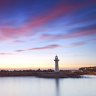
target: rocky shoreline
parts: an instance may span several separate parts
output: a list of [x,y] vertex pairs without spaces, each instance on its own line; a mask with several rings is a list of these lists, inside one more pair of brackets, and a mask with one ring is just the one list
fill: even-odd
[[81,76],[79,74],[67,72],[34,72],[28,71],[30,72],[26,72],[20,71],[22,72],[18,71],[13,72],[7,71],[5,72],[0,72],[0,77],[4,77],[17,76],[32,76],[46,78],[80,78]]
[[31,76],[45,78],[80,78],[84,75],[96,75],[96,72],[94,71],[87,71],[83,70],[85,71],[79,70],[61,70],[58,72],[54,72],[54,70],[18,70],[10,71],[6,70],[8,71],[4,70],[1,70],[0,73],[0,77],[10,77],[15,76],[13,77],[20,76],[18,77],[23,76]]

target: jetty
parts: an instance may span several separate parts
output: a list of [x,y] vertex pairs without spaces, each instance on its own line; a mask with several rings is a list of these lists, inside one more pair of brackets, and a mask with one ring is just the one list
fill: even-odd
[[17,70],[11,71],[5,70],[1,70],[0,73],[0,77],[4,77],[17,76],[33,76],[37,77],[50,78],[79,78],[82,77],[78,74],[74,72],[68,71],[53,72],[55,71],[53,70]]

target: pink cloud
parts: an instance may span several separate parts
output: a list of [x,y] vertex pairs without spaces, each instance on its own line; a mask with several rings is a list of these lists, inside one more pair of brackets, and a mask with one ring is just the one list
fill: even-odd
[[74,12],[79,9],[84,8],[86,4],[81,4],[73,5],[75,4],[71,5],[60,4],[58,5],[52,9],[43,14],[39,17],[38,17],[28,24],[24,26],[29,29],[32,28],[36,28],[41,26],[48,22],[57,18],[62,15],[66,15],[67,13]]
[[71,33],[67,35],[65,35],[62,37],[66,39],[70,38],[74,38],[87,36],[94,35],[96,34],[96,30],[85,30],[87,31],[75,32]]
[[84,8],[86,4],[82,4],[72,5],[66,5],[60,4],[58,5],[52,9],[41,15],[41,16],[34,18],[34,21],[33,19],[32,21],[30,16],[30,22],[25,23],[24,25],[18,28],[11,27],[7,26],[1,27],[0,30],[2,33],[3,34],[0,34],[1,39],[4,40],[5,40],[16,37],[16,36],[20,37],[21,36],[27,36],[31,34],[31,36],[36,34],[38,32],[34,32],[35,27],[37,29],[41,27],[45,24],[51,21],[52,20],[56,19],[57,18],[62,15],[66,15],[68,13],[73,12],[81,8]]

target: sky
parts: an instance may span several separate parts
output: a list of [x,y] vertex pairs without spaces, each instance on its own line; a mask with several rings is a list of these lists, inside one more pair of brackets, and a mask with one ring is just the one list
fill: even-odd
[[37,68],[44,69],[54,69],[55,62],[54,61],[55,55],[57,54],[60,60],[59,63],[59,67],[62,69],[74,69],[87,66],[96,66],[96,0],[0,0],[0,69],[39,69]]

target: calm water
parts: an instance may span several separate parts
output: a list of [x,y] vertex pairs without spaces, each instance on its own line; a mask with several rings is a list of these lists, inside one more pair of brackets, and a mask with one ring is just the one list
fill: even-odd
[[48,79],[32,77],[0,77],[0,96],[96,96],[96,77],[92,76],[88,78],[73,79],[69,78],[71,79]]

